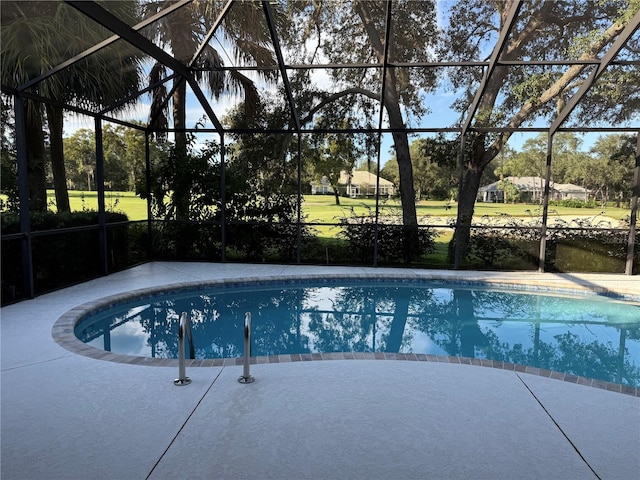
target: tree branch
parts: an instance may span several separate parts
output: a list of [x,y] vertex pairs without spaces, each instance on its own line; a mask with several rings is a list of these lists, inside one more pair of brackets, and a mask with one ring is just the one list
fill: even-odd
[[301,119],[301,123],[307,123],[312,120],[313,116],[314,115],[325,106],[345,96],[353,94],[360,94],[366,96],[375,100],[379,100],[379,96],[375,93],[369,90],[359,87],[354,87],[329,95],[324,95],[319,103],[309,110],[309,114],[302,118]]
[[384,47],[381,38],[375,28],[375,23],[371,15],[369,8],[369,6],[366,1],[358,1],[355,5],[356,11],[360,17],[370,42],[371,42],[372,48],[380,64],[384,62]]
[[[539,98],[535,101],[527,101],[508,123],[506,128],[517,128],[523,124],[527,118],[545,104],[559,95],[589,66],[585,64],[579,65],[572,65],[557,81],[541,94]],[[580,56],[578,60],[592,60],[597,59],[597,54],[619,34],[625,28],[626,24],[616,22],[605,31],[600,39],[594,42],[587,51]],[[486,153],[483,160],[483,164],[488,164],[497,154],[513,133],[511,132],[504,132],[498,136]]]

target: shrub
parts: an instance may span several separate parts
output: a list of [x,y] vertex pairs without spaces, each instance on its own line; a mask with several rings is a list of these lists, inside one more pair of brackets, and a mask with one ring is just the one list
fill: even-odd
[[549,201],[549,206],[559,206],[573,208],[596,208],[597,205],[593,199],[586,202],[584,200],[572,199],[566,199],[562,200],[557,200]]
[[[626,257],[627,231],[615,229],[607,222],[596,222],[594,217],[568,221],[558,219],[548,226],[545,254],[545,269],[552,271],[571,271],[616,272],[623,271]],[[498,268],[536,268],[538,260],[541,224],[539,220],[527,221],[504,216],[497,220],[485,218],[484,224],[473,226],[466,260],[467,267]],[[640,249],[636,249],[635,256],[640,261]]]
[[368,213],[364,215],[357,215],[352,206],[349,216],[344,216],[338,220],[343,228],[338,235],[347,241],[353,256],[358,259],[365,262],[373,262],[375,244],[377,239],[377,258],[393,262],[403,261],[407,263],[423,255],[431,253],[435,250],[435,239],[438,235],[436,231],[429,227],[419,227],[417,231],[419,248],[407,254],[404,244],[408,230],[398,215],[383,212],[379,216],[379,220],[377,226],[375,213],[367,206]]
[[492,267],[529,268],[537,264],[537,244],[539,240],[539,231],[540,225],[538,221],[529,222],[504,214],[497,218],[483,217],[483,224],[471,227],[471,235],[466,260],[469,266],[488,268]]
[[[98,225],[98,211],[68,212],[58,213],[50,211],[42,212],[33,212],[30,216],[30,225],[32,231],[37,231],[52,230],[64,228],[85,226]],[[10,213],[4,213],[1,218],[1,225],[3,234],[20,233],[20,220],[18,214]],[[105,212],[106,220],[107,223],[123,222],[128,221],[127,215],[123,213],[113,212]]]
[[[31,242],[34,274],[34,286],[37,294],[59,288],[92,278],[102,274],[99,259],[99,230],[95,228],[72,230],[61,230],[72,227],[95,227],[98,223],[98,213],[94,211],[59,213],[51,212],[36,213],[31,216],[31,227],[33,232],[48,232],[34,235]],[[3,302],[19,298],[23,295],[22,258],[22,242],[18,240],[2,241],[2,288]],[[141,260],[130,258],[130,251],[128,228],[129,224],[108,227],[106,236],[107,260],[110,269],[121,268]],[[19,233],[20,228],[18,215],[6,214],[2,216],[2,234]],[[106,212],[107,222],[111,224],[128,220],[125,214]]]
[[[253,261],[264,261],[271,259],[282,261],[290,261],[295,260],[298,230],[297,225],[292,223],[257,221],[250,223],[239,223],[228,225],[227,230],[228,246],[233,248],[248,260]],[[308,228],[303,226],[302,234],[303,238],[310,235]]]

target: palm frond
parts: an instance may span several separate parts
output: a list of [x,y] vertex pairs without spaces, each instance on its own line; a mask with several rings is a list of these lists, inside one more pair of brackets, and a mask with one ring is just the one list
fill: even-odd
[[244,106],[245,114],[250,121],[256,118],[260,108],[260,96],[256,87],[253,81],[238,71],[229,71],[229,89],[236,92],[243,91],[244,93]]
[[217,100],[220,94],[224,91],[224,73],[220,68],[224,66],[223,61],[218,52],[212,47],[208,45],[202,52],[200,56],[197,60],[197,67],[203,68],[195,72],[196,77],[205,81],[208,88]]
[[[105,29],[62,2],[10,2],[9,13],[3,14],[2,37],[2,82],[17,87],[57,66],[65,60],[75,56],[112,34]],[[141,54],[122,42],[117,46],[101,50],[41,81],[32,91],[54,100],[85,107],[103,108],[138,91]],[[113,3],[109,9],[117,9],[119,15],[129,19],[137,10],[135,1]]]
[[152,100],[149,119],[150,127],[154,129],[159,140],[166,140],[166,130],[168,127],[168,92],[165,83],[160,81],[166,77],[166,69],[163,64],[157,63],[150,69],[149,79],[149,83],[158,85],[152,90]]

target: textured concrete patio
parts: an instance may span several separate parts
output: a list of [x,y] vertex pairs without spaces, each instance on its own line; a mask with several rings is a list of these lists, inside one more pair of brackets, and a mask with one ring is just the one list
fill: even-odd
[[[3,308],[0,326],[2,352],[1,479],[254,479],[420,479],[632,479],[640,472],[640,397],[511,370],[447,363],[394,360],[338,360],[252,365],[255,384],[240,385],[241,365],[190,368],[191,386],[174,387],[175,367],[147,366],[101,360],[73,353],[52,340],[54,322],[72,307],[110,295],[164,284],[225,278],[381,272],[370,268],[359,268],[154,262]],[[618,275],[574,275],[396,270],[403,273],[504,283],[518,282],[570,289],[600,289],[640,297],[640,279]]]

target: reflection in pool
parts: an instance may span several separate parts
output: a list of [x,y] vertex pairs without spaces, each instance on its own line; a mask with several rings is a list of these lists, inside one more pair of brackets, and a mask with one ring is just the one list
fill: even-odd
[[343,352],[385,352],[418,353],[488,359],[536,367],[633,386],[640,386],[640,305],[594,296],[563,296],[414,281],[324,281],[314,282],[230,286],[160,294],[132,303],[118,305],[83,319],[75,328],[76,336],[86,343],[115,353],[162,358],[177,358],[177,331],[180,312],[189,312],[197,358],[243,357],[243,326],[246,311],[252,314],[252,355]]

